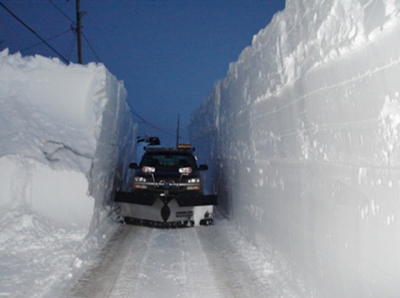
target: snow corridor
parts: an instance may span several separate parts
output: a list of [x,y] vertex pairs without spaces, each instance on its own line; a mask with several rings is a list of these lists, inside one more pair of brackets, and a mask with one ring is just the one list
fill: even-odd
[[112,196],[116,187],[129,188],[130,175],[127,166],[135,154],[136,126],[131,119],[124,86],[101,64],[65,65],[57,59],[9,54],[7,48],[0,53],[0,222],[0,297],[145,297],[317,297],[330,298],[399,297],[400,285],[397,280],[400,273],[400,145],[400,51],[400,1],[287,0],[285,10],[275,15],[270,24],[254,36],[252,43],[229,68],[225,78],[215,83],[212,92],[193,113],[190,132],[199,160],[210,167],[206,177],[206,186],[210,189],[218,188],[219,200],[215,226],[164,230],[117,224],[114,220]]

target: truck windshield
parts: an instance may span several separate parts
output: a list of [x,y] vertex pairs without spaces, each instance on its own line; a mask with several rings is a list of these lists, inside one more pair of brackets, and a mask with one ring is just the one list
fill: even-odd
[[140,167],[147,166],[156,168],[156,170],[166,170],[175,171],[181,168],[186,167],[190,167],[194,169],[198,169],[197,168],[194,158],[191,154],[185,154],[177,152],[159,153],[153,152],[151,153],[147,153],[144,155],[140,164]]

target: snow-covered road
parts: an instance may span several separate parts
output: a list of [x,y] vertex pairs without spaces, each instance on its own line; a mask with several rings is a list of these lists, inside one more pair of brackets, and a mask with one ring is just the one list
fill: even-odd
[[260,253],[243,238],[231,225],[228,220],[218,217],[213,227],[200,227],[185,229],[156,229],[126,225],[121,225],[103,248],[92,265],[79,279],[77,283],[64,290],[63,297],[216,297],[299,297],[287,287],[284,277],[273,269],[271,258]]

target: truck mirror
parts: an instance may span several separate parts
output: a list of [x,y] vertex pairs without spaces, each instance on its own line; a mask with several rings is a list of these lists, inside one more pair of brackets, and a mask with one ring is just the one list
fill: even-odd
[[130,169],[138,169],[138,167],[137,163],[130,163],[129,166]]
[[199,171],[203,171],[208,170],[208,166],[204,164],[203,164],[199,166]]

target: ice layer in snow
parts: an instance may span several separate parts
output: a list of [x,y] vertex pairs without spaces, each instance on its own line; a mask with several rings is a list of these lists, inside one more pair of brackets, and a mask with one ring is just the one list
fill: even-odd
[[219,206],[259,249],[264,249],[287,259],[280,266],[291,269],[293,278],[292,283],[306,297],[396,297],[400,292],[400,260],[397,255],[400,250],[400,148],[399,144],[400,128],[400,38],[400,0],[368,1],[328,0],[287,0],[285,10],[275,15],[270,24],[253,38],[253,44],[242,52],[237,62],[230,65],[226,78],[215,83],[211,93],[193,114],[190,127],[192,142],[203,159],[208,161],[214,181],[219,181]]

